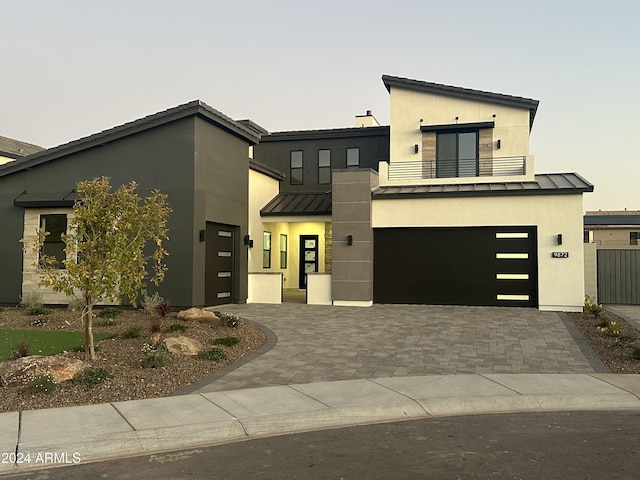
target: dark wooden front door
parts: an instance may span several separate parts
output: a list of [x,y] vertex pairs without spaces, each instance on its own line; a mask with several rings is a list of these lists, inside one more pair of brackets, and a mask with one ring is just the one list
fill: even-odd
[[206,228],[205,277],[205,302],[207,306],[219,305],[233,302],[234,294],[235,273],[234,264],[234,226],[208,222]]
[[318,235],[300,235],[300,248],[299,271],[299,289],[306,289],[306,283],[307,273],[318,272]]

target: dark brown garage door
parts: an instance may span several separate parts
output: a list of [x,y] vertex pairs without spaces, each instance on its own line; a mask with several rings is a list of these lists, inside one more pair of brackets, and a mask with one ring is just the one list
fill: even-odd
[[207,222],[206,231],[205,276],[205,304],[209,306],[232,303],[234,296],[235,271],[234,266],[234,231],[235,227],[227,225]]
[[374,302],[379,303],[399,303],[445,305],[537,306],[537,227],[447,227],[443,228],[394,228],[374,230]]

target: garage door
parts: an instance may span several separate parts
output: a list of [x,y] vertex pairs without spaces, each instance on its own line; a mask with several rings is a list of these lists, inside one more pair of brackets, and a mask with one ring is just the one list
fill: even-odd
[[374,230],[374,302],[379,303],[399,303],[445,305],[528,306],[537,307],[537,227],[514,227],[391,228]]

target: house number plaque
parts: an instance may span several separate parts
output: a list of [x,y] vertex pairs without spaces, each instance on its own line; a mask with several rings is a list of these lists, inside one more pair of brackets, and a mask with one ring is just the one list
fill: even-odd
[[552,258],[568,258],[569,256],[569,252],[552,252]]

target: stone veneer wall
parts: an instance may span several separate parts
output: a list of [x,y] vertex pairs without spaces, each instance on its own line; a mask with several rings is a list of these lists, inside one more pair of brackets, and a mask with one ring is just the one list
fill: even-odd
[[[370,170],[338,170],[333,172],[332,201],[333,234],[332,263],[332,295],[334,304],[370,305],[373,301],[373,231],[371,225],[371,190],[378,185],[378,175]],[[348,245],[348,235],[353,237],[353,245]]]

